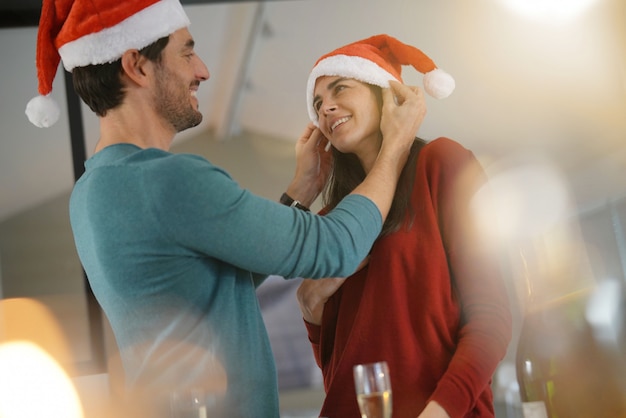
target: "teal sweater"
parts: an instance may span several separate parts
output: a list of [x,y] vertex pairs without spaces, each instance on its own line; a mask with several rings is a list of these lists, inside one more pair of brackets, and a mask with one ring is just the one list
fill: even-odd
[[154,149],[141,149],[129,143],[107,147],[85,162],[86,172],[76,184],[70,200],[70,217],[77,250],[91,286],[113,329],[125,374],[125,390],[165,394],[186,387],[204,387],[210,390],[227,383],[226,395],[222,400],[223,415],[230,417],[279,417],[278,395],[274,360],[254,290],[268,274],[276,274],[287,278],[348,276],[368,253],[382,226],[380,211],[368,198],[356,195],[349,196],[333,211],[324,217],[287,207],[257,196],[242,188],[224,171],[201,157],[187,154],[174,154]]

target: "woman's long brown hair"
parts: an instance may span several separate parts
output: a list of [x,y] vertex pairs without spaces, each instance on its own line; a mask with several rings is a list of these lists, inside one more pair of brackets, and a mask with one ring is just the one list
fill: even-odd
[[[416,162],[420,150],[427,142],[416,137],[410,151],[409,157],[400,175],[390,210],[382,229],[381,236],[397,231],[407,221],[409,228],[415,212],[411,206],[411,194],[414,183]],[[366,174],[357,156],[352,153],[341,153],[332,146],[333,158],[333,167],[322,195],[323,203],[327,210],[334,208],[343,198],[354,190],[365,178]],[[380,87],[369,85],[373,91],[381,108],[382,108],[382,93]]]
[[[390,210],[381,232],[381,236],[387,235],[400,229],[403,223],[408,222],[409,228],[415,212],[411,206],[411,192],[414,184],[416,163],[419,151],[427,143],[419,138],[415,138],[407,161],[400,175]],[[323,192],[323,204],[329,210],[335,207],[338,203],[364,180],[366,175],[356,155],[352,154],[345,154],[338,151],[333,147],[333,156],[334,162],[330,177]]]

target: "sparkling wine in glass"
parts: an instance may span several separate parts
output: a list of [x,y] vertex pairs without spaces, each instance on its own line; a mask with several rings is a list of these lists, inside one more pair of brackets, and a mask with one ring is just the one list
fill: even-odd
[[362,418],[391,418],[392,410],[392,396],[388,365],[384,361],[373,363],[356,365],[353,370],[357,399]]

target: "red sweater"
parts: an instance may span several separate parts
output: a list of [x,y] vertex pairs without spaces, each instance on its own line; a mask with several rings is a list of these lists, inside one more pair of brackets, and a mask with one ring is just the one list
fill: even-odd
[[507,290],[502,278],[498,259],[472,227],[469,206],[474,192],[486,181],[482,169],[472,153],[450,139],[440,138],[425,145],[418,156],[412,202],[415,217],[410,230],[403,229],[379,239],[372,248],[369,265],[349,278],[325,305],[321,327],[306,323],[316,359],[323,373],[326,396],[320,415],[331,418],[360,418],[354,388],[352,369],[355,364],[385,360],[389,363],[392,385],[393,418],[416,418],[430,400],[435,400],[453,417],[494,417],[493,398],[490,386],[492,375],[505,354],[511,338],[511,317]]

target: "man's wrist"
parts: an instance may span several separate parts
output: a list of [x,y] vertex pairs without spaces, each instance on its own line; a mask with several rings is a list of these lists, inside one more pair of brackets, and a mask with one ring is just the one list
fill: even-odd
[[313,179],[306,180],[302,177],[292,179],[292,181],[284,191],[290,197],[300,202],[304,206],[310,208],[320,193],[317,185]]
[[287,206],[294,207],[298,209],[306,211],[310,211],[310,209],[302,204],[301,202],[290,197],[287,193],[283,193],[280,198],[280,203],[285,205]]

